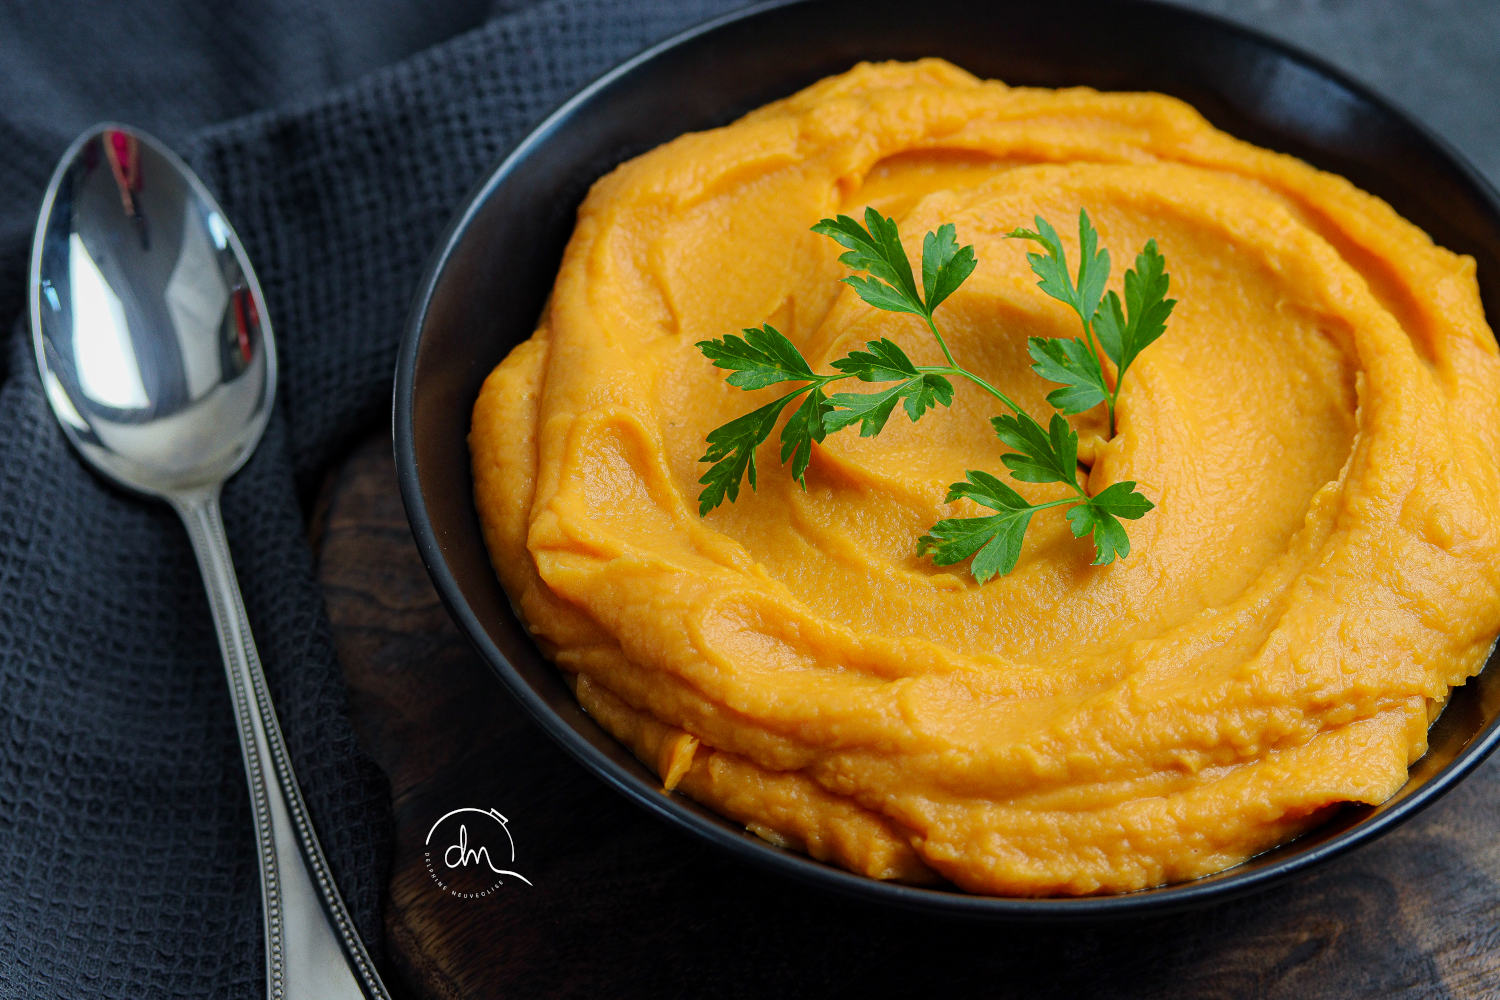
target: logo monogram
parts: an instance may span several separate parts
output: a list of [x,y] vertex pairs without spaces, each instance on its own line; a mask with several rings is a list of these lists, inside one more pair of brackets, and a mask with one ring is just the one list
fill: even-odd
[[465,807],[450,811],[436,821],[429,830],[425,843],[426,868],[438,886],[456,897],[469,899],[487,897],[511,879],[531,886],[531,882],[518,872],[499,865],[515,863],[515,847],[506,818],[496,810]]

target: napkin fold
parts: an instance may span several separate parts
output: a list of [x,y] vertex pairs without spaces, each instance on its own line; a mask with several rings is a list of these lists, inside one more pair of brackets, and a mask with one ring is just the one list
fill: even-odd
[[[370,7],[264,0],[260,18],[228,13],[222,44],[168,50],[147,30],[116,40],[111,58],[185,60],[203,89],[145,91],[178,148],[214,190],[257,267],[278,345],[280,380],[276,407],[259,450],[224,491],[224,516],[251,623],[296,770],[328,859],[366,943],[381,960],[380,904],[389,856],[390,818],[385,782],[356,743],[306,532],[306,513],[317,486],[348,444],[388,422],[392,368],[407,309],[426,256],[473,184],[546,112],[590,79],[652,42],[739,4],[722,0],[561,0],[497,3],[480,27],[323,95],[180,135],[181,122],[282,94],[260,57],[326,53],[347,26],[366,60],[400,47],[369,24]],[[46,108],[24,102],[0,113],[0,136],[14,140],[0,168],[0,325],[9,332],[0,364],[0,997],[259,997],[264,991],[262,927],[249,801],[213,626],[187,536],[167,507],[120,493],[89,473],[70,450],[46,405],[35,368],[25,310],[26,250],[41,189],[72,134],[49,134]],[[409,7],[381,3],[390,31],[414,31]],[[476,5],[458,0],[441,14],[454,24]],[[27,72],[65,75],[70,66],[36,64]],[[0,52],[24,51],[26,42],[11,34]],[[117,107],[101,94],[98,118]],[[102,54],[82,50],[79,67]]]

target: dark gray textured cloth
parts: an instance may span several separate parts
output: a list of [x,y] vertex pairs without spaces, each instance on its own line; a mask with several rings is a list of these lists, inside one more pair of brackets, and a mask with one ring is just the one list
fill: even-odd
[[[247,794],[211,621],[186,536],[168,509],[110,490],[74,459],[44,402],[22,314],[26,250],[36,205],[55,158],[75,131],[110,114],[164,134],[204,175],[244,240],[265,290],[283,367],[276,410],[260,449],[225,492],[225,518],[251,621],[296,768],[332,867],[368,944],[380,952],[379,902],[391,823],[382,780],[355,744],[305,533],[303,503],[342,444],[386,420],[399,330],[423,260],[469,187],[526,129],[572,90],[646,44],[732,5],[721,0],[645,3],[622,0],[552,0],[491,10],[486,25],[319,97],[309,94],[419,42],[441,29],[412,15],[427,5],[354,5],[342,15],[331,6],[278,0],[255,7],[170,3],[181,23],[133,4],[54,4],[0,11],[14,22],[92,10],[95,17],[49,50],[35,24],[0,32],[8,106],[0,108],[0,318],[11,335],[0,360],[0,863],[0,997],[257,997],[264,991],[258,881]],[[204,129],[203,124],[271,102],[284,107]],[[338,43],[339,18],[352,19],[353,55]],[[388,20],[379,30],[369,27],[370,10]]]

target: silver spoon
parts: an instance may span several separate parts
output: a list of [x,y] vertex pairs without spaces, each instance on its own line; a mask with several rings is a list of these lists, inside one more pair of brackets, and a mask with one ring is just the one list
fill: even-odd
[[276,354],[261,291],[237,237],[210,194],[184,163],[150,137],[117,124],[103,124],[82,135],[65,153],[47,188],[32,247],[30,289],[34,346],[47,397],[70,442],[104,478],[172,505],[188,530],[207,589],[228,677],[255,819],[265,920],[267,992],[275,1000],[389,998],[336,889],[308,817],[269,697],[226,543],[219,507],[220,486],[244,463],[262,436],[276,390]]

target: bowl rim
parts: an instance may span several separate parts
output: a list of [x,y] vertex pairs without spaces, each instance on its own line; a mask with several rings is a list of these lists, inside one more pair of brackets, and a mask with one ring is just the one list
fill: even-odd
[[[1376,814],[1307,848],[1243,871],[1237,866],[1201,878],[1111,895],[1028,897],[976,895],[950,886],[925,887],[871,878],[732,831],[733,819],[701,815],[644,782],[601,752],[553,710],[496,646],[447,565],[421,489],[414,429],[414,392],[421,339],[433,298],[449,261],[493,192],[580,109],[632,73],[664,53],[743,21],[818,2],[814,0],[767,0],[702,21],[646,48],[593,79],[544,116],[468,192],[427,259],[409,309],[398,352],[393,389],[392,434],[399,489],[418,552],[443,604],[485,663],[534,722],[583,767],[637,806],[683,831],[708,841],[737,859],[841,895],[939,916],[996,920],[1073,921],[1168,913],[1253,894],[1380,837],[1446,793],[1500,746],[1500,713],[1429,779]],[[1500,215],[1500,193],[1456,148],[1417,119],[1322,58],[1262,32],[1215,15],[1162,0],[1122,0],[1128,4],[1155,9],[1264,48],[1323,77],[1382,114],[1396,120],[1428,144]]]

